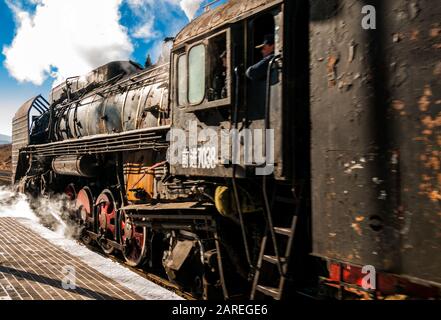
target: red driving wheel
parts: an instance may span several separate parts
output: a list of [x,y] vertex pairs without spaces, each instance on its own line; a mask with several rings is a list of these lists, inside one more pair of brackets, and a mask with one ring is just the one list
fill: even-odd
[[[91,189],[88,187],[83,187],[78,193],[75,202],[75,210],[77,217],[81,224],[85,227],[85,231],[89,231],[87,230],[93,231],[94,222],[93,207],[93,195]],[[87,233],[88,232],[83,232],[81,238],[81,239],[85,244],[89,244],[93,241]]]
[[63,210],[64,210],[69,213],[70,218],[73,220],[77,220],[77,212],[75,204],[77,196],[77,191],[75,185],[72,183],[65,187],[64,193],[66,201],[64,202],[65,206]]
[[77,197],[77,194],[76,189],[74,184],[69,184],[65,189],[64,193],[69,201],[75,201]]
[[[96,201],[98,222],[100,232],[104,235],[106,239],[111,240],[116,240],[116,215],[118,208],[118,203],[116,202],[112,192],[106,189],[99,196]],[[114,247],[104,241],[100,242],[101,247],[106,254],[110,254],[114,252]]]
[[134,267],[142,265],[145,259],[147,250],[147,231],[146,227],[136,226],[126,212],[122,211],[120,217],[120,221],[121,243],[124,247],[123,251],[123,255],[125,259],[127,264]]

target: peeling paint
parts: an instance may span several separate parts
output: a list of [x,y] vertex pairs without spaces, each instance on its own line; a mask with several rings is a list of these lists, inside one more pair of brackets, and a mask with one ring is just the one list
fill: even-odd
[[394,110],[400,111],[404,109],[405,107],[405,103],[403,101],[399,100],[393,100],[392,102],[392,106]]
[[425,112],[427,112],[431,103],[430,98],[432,95],[432,91],[430,87],[431,86],[426,85],[425,87],[423,97],[422,95],[418,102],[418,103],[420,111]]
[[414,0],[409,3],[409,16],[411,20],[414,20],[418,15],[420,11],[421,10],[419,6],[418,1]]
[[328,57],[327,69],[328,77],[328,83],[329,87],[335,87],[336,83],[337,75],[336,66],[338,62],[338,57],[332,55]]
[[430,201],[436,202],[441,201],[441,193],[437,190],[433,190],[435,191],[430,192],[429,197],[432,200]]
[[394,165],[398,165],[399,161],[399,152],[395,151],[392,153],[391,160],[391,164]]
[[398,87],[405,83],[409,76],[408,67],[406,64],[400,64],[398,67],[396,63],[394,63],[390,66],[395,70],[394,85]]
[[351,41],[351,43],[349,47],[349,57],[348,61],[351,62],[355,59],[356,47],[357,46],[355,42],[353,41]]
[[433,37],[437,37],[441,35],[441,28],[439,27],[433,27],[430,31],[430,36]]
[[414,41],[418,40],[420,32],[417,30],[415,30],[411,32],[410,36],[410,40]]
[[380,200],[386,200],[387,198],[387,192],[385,190],[381,190],[380,193],[379,197],[377,198]]
[[413,213],[409,211],[405,211],[404,214],[404,223],[402,228],[400,232],[403,235],[405,235],[409,233],[411,225]]
[[350,174],[355,170],[360,169],[364,169],[364,167],[360,164],[355,164],[351,166],[348,166],[348,167],[345,171],[346,174]]
[[440,127],[441,125],[441,114],[440,114],[434,119],[430,116],[424,116],[421,120],[422,123],[426,128],[431,129],[435,128],[436,127]]
[[351,225],[355,232],[360,236],[362,236],[362,231],[358,223],[352,223],[352,225]]
[[437,63],[434,70],[434,75],[437,76],[441,75],[441,61]]
[[441,168],[441,162],[439,158],[440,157],[435,156],[431,156],[426,164],[426,167],[435,170],[440,170]]

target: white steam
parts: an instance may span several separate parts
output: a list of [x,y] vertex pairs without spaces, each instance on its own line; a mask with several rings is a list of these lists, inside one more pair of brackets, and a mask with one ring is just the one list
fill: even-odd
[[31,208],[29,204],[28,199],[24,194],[16,193],[5,187],[0,187],[0,218],[6,217],[13,218],[26,218],[35,221],[39,220]]
[[71,223],[69,219],[70,212],[69,203],[64,196],[54,196],[50,198],[46,197],[41,197],[37,199],[31,199],[23,194],[13,191],[11,187],[6,187],[0,186],[0,218],[21,218],[28,219],[41,224],[55,231],[59,236],[64,237],[71,238],[78,232],[78,228],[73,222]]

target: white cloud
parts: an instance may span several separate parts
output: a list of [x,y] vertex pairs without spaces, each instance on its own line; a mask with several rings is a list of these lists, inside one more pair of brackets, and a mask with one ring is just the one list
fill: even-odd
[[181,0],[180,3],[180,5],[182,9],[185,13],[189,20],[193,20],[203,1],[204,0]]
[[[68,77],[84,74],[99,66],[114,60],[129,60],[135,48],[131,38],[140,39],[146,42],[152,42],[151,54],[154,59],[158,58],[162,47],[162,38],[175,35],[186,22],[182,17],[182,10],[191,21],[200,7],[202,0],[62,0],[22,0],[16,1],[6,0],[7,4],[13,13],[17,28],[15,37],[11,45],[3,47],[3,53],[6,58],[4,64],[11,75],[20,82],[30,82],[39,86],[50,77],[55,78],[57,83]],[[123,3],[127,4],[130,9],[132,20],[127,28],[120,24],[121,15],[120,11]]]
[[155,17],[153,13],[155,10],[155,2],[151,0],[126,0],[129,6],[136,21],[131,31],[132,36],[136,38],[146,40],[144,41],[149,41],[156,38],[160,36],[160,32],[156,31],[154,25],[155,21]]
[[6,57],[5,66],[13,77],[22,82],[31,82],[40,86],[48,76],[56,76],[59,81],[70,76],[83,74],[98,66],[113,60],[125,60],[129,58],[133,50],[133,46],[125,28],[119,24],[120,15],[119,8],[122,0],[97,0],[93,1],[85,0],[30,0],[36,7],[35,12],[31,13],[26,10],[23,2],[14,3],[8,0],[7,3],[14,13],[17,24],[17,30],[16,35],[11,45],[3,49],[3,53]]
[[146,21],[142,24],[137,26],[133,33],[133,37],[141,39],[149,40],[153,38],[158,38],[159,34],[154,28],[154,21],[155,20],[151,19]]

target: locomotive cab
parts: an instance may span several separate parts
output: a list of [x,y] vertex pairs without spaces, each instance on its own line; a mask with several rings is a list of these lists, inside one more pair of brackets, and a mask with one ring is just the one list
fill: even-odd
[[[283,160],[283,131],[289,129],[283,122],[284,107],[282,99],[284,83],[282,75],[283,63],[282,57],[284,44],[283,25],[284,16],[281,1],[255,1],[251,4],[238,1],[232,1],[203,15],[182,30],[175,39],[172,55],[171,97],[173,114],[172,126],[176,135],[172,135],[172,173],[179,175],[197,174],[202,176],[223,177],[243,177],[259,175],[274,175],[279,179],[284,179],[288,173]],[[246,77],[246,70],[263,59],[257,47],[269,33],[275,40],[275,49],[273,57],[264,72],[264,79],[252,80]],[[265,78],[268,72],[270,81]]]

